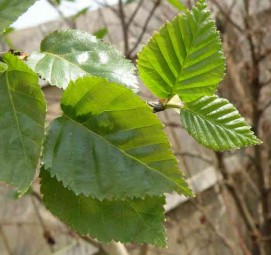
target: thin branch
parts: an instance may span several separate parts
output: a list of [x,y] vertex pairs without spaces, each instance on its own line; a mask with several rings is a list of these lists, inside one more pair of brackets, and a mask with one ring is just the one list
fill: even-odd
[[151,21],[151,19],[156,10],[159,6],[161,4],[161,0],[156,0],[156,1],[153,6],[153,7],[149,13],[149,14],[145,21],[144,25],[140,34],[137,40],[132,49],[128,52],[128,56],[131,56],[132,54],[137,48],[141,42],[143,38],[143,37],[145,34],[150,21]]
[[140,0],[137,5],[135,9],[129,19],[127,23],[127,27],[128,29],[130,25],[134,19],[141,7],[144,1],[145,0]]
[[123,34],[124,50],[124,53],[128,58],[129,54],[129,44],[128,29],[125,18],[125,14],[123,6],[122,0],[119,0],[118,2],[119,16],[121,23],[122,30]]
[[178,153],[178,151],[174,153],[177,155],[184,156],[193,157],[191,158],[196,158],[210,164],[214,163],[213,162],[213,160],[212,159],[208,157],[204,157],[203,155],[191,153],[192,152],[187,152],[179,151]]
[[51,0],[47,0],[50,5],[55,9],[61,18],[69,27],[74,29],[75,27],[76,29],[76,25],[75,22],[72,21],[64,15],[57,5]]
[[243,33],[244,31],[244,29],[238,24],[234,21],[233,20],[229,14],[229,12],[228,14],[225,10],[225,8],[224,8],[219,4],[217,0],[212,0],[212,1],[216,6],[218,9],[228,22],[240,32]]

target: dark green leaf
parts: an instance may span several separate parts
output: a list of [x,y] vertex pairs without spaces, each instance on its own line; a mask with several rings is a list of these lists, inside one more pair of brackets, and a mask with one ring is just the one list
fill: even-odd
[[170,149],[170,145],[162,128],[162,124],[152,112],[149,106],[130,90],[122,86],[107,82],[105,79],[93,77],[85,77],[69,85],[62,98],[61,105],[63,116],[53,121],[50,127],[44,148],[43,158],[45,166],[51,173],[64,183],[64,186],[72,190],[77,194],[82,193],[100,199],[108,198],[141,197],[148,195],[157,195],[175,190],[186,195],[192,195],[178,168],[177,161]]
[[0,73],[0,133],[0,180],[16,186],[22,192],[26,191],[32,180],[39,161],[42,143],[44,135],[45,115],[46,108],[44,98],[40,87],[38,84],[38,77],[21,61],[16,57],[10,54],[3,55],[3,61],[8,65],[8,69],[4,72]]
[[140,76],[146,86],[158,97],[167,99],[177,94],[185,102],[192,101],[205,95],[212,95],[216,90],[218,83],[223,79],[224,73],[224,57],[222,51],[222,47],[218,32],[216,31],[215,22],[211,17],[211,13],[206,9],[206,5],[204,0],[200,0],[196,6],[191,11],[187,11],[182,15],[177,16],[174,20],[168,23],[157,33],[152,38],[139,54],[138,66]]
[[110,81],[122,84],[137,91],[138,90],[136,78],[134,74],[134,66],[122,56],[120,52],[115,49],[111,46],[103,42],[92,35],[78,30],[65,30],[63,31],[56,31],[45,37],[41,44],[40,52],[35,52],[30,55],[28,62],[29,66],[47,80],[51,85],[66,88],[70,81],[75,80],[80,77],[88,75],[106,78]]
[[182,0],[167,0],[169,3],[177,9],[181,11],[185,11],[186,9],[185,5],[180,1]]
[[163,206],[165,202],[165,197],[147,197],[144,199],[126,199],[113,201],[105,200],[102,201],[81,195],[77,196],[71,191],[66,188],[59,182],[55,178],[51,178],[47,171],[41,171],[41,191],[45,205],[51,212],[78,232],[83,235],[87,234],[97,239],[102,242],[108,242],[112,240],[124,242],[150,243],[155,245],[164,247],[166,246],[165,231],[163,224],[164,220],[164,211]]
[[183,109],[181,109],[181,119],[185,128],[197,141],[207,147],[217,151],[229,150],[247,146],[260,144],[261,142],[253,133],[250,129],[251,127],[247,124],[245,120],[239,113],[236,108],[225,99],[218,98],[217,96],[205,96],[191,103],[187,103]]
[[0,33],[2,33],[6,27],[7,27],[17,20],[17,18],[23,14],[25,12],[26,12],[29,7],[34,4],[36,0],[0,0]]

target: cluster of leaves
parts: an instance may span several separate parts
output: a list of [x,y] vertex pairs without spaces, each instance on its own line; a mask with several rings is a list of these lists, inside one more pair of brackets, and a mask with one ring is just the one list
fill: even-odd
[[[33,179],[42,151],[42,166],[40,170],[41,190],[46,207],[63,221],[82,234],[88,234],[103,242],[113,240],[125,242],[146,242],[161,246],[166,246],[164,226],[164,193],[174,191],[187,196],[193,195],[179,170],[177,160],[173,154],[161,123],[152,110],[138,95],[137,79],[134,74],[134,66],[115,49],[94,36],[78,30],[64,30],[51,33],[41,42],[40,51],[31,53],[25,62],[10,53],[2,53],[0,65],[0,132],[2,138],[0,144],[0,180],[15,186],[23,193],[27,191]],[[215,150],[235,149],[241,147],[260,143],[236,109],[227,100],[219,98],[214,94],[224,75],[224,58],[219,36],[204,0],[200,0],[191,11],[186,11],[164,26],[151,39],[138,55],[138,65],[139,75],[145,84],[163,103],[163,108],[177,108],[184,126],[191,135],[200,143]],[[38,82],[38,74],[52,84],[64,90],[61,100],[62,115],[50,123],[45,137],[46,102]],[[20,10],[26,9],[33,1],[4,1],[13,11],[8,18],[2,15],[5,11],[0,12],[2,30],[12,22],[18,14],[12,4],[26,3]],[[172,98],[177,96],[183,104],[172,104]]]

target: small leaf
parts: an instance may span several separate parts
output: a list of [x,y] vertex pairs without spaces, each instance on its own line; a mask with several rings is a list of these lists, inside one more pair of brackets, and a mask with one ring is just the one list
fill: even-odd
[[40,74],[44,78],[52,85],[55,85],[61,88],[66,88],[70,81],[74,81],[79,78],[87,75],[101,77],[108,79],[110,81],[124,85],[138,92],[137,81],[134,72],[134,66],[120,54],[121,53],[108,44],[104,43],[92,35],[78,30],[64,30],[62,31],[55,31],[44,38],[41,44],[40,52],[35,52],[31,54],[28,61],[28,65],[36,72]]
[[45,114],[46,111],[45,100],[38,82],[38,78],[36,74],[31,71],[23,62],[13,55],[7,53],[3,55],[3,60],[9,68],[4,72],[0,73],[0,134],[1,138],[0,143],[0,180],[16,186],[20,191],[25,192],[29,186],[34,176],[40,156],[42,143],[44,136]]
[[41,170],[41,192],[43,195],[43,200],[46,207],[56,216],[64,222],[83,235],[89,235],[101,242],[108,242],[112,240],[119,241],[125,243],[129,242],[148,243],[162,247],[166,247],[165,230],[163,223],[165,219],[163,206],[165,202],[165,197],[147,197],[144,199],[128,199],[111,201],[107,200],[102,201],[81,195],[77,196],[71,191],[66,188],[59,182],[55,178],[51,178],[47,171]]
[[108,34],[108,30],[105,26],[105,28],[102,28],[96,31],[96,33],[95,31],[93,35],[97,37],[98,39],[102,39]]
[[156,33],[138,55],[138,64],[139,74],[144,83],[154,94],[160,98],[168,99],[177,94],[185,102],[193,101],[205,95],[211,95],[216,91],[218,83],[224,78],[224,58],[219,34],[216,30],[215,23],[206,7],[205,1],[200,0],[194,8],[190,11],[185,11],[183,15],[179,15],[172,21],[168,23]]
[[28,8],[36,2],[36,0],[1,0],[0,3],[0,33],[3,33],[4,29],[10,25],[17,20],[17,18],[27,11]]
[[130,90],[122,86],[107,82],[104,78],[86,77],[70,84],[64,93],[61,102],[61,107],[63,111],[63,116],[53,121],[51,125],[45,142],[43,156],[45,169],[50,171],[51,175],[62,181],[64,185],[78,194],[82,193],[100,199],[108,198],[141,197],[148,195],[159,195],[165,192],[177,191],[186,195],[192,195],[178,168],[177,161],[170,149],[169,143],[159,120],[152,112],[149,106]]
[[185,5],[179,0],[168,0],[169,3],[177,9],[181,11],[185,11],[186,9]]
[[205,96],[193,102],[186,104],[184,108],[180,112],[182,121],[185,129],[200,143],[207,147],[217,151],[229,150],[247,146],[260,144],[261,142],[253,133],[250,126],[246,122],[244,118],[240,115],[236,108],[225,99],[219,98],[216,96]]

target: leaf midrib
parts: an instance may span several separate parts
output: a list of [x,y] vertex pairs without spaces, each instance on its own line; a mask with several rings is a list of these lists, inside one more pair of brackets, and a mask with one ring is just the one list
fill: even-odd
[[15,107],[12,95],[10,90],[12,90],[9,79],[8,72],[7,72],[5,76],[6,76],[7,88],[9,98],[12,108],[15,121],[18,131],[20,138],[21,145],[23,150],[24,158],[25,156],[25,161],[26,161],[29,168],[32,169],[30,162],[25,149],[23,135],[20,126],[17,114],[16,115],[17,111]]
[[[100,139],[105,143],[121,152],[123,155],[137,162],[137,163],[142,165],[148,169],[153,171],[157,173],[163,177],[168,181],[178,186],[179,188],[187,193],[188,192],[184,190],[184,187],[181,187],[180,184],[177,183],[169,178],[165,175],[159,171],[149,166],[143,162],[140,161],[134,157],[128,154],[124,151],[117,147],[113,144],[108,141],[103,137],[94,132],[90,129],[89,129],[85,126],[79,122],[78,122],[70,117],[64,113],[63,112],[63,116],[67,119],[78,125],[84,129],[88,131],[87,132],[94,136],[99,138]],[[180,177],[181,179],[181,176]]]
[[[182,75],[182,74],[184,67],[185,64],[187,60],[190,55],[190,53],[192,46],[194,43],[195,37],[199,28],[202,16],[200,16],[200,20],[197,23],[197,25],[192,37],[192,40],[188,48],[185,48],[186,52],[186,55],[182,63],[181,64],[180,72],[179,73],[177,77],[174,85],[172,89],[171,94],[174,95],[175,93],[175,87],[179,84],[177,84],[179,80],[179,79]],[[179,23],[178,26],[180,26]],[[193,15],[194,17],[194,12]],[[185,43],[184,44],[185,46]]]
[[201,113],[195,111],[190,108],[188,108],[187,106],[183,108],[183,110],[181,109],[182,112],[184,110],[189,112],[196,116],[197,116],[201,118],[205,121],[210,123],[212,125],[221,127],[231,133],[233,133],[238,136],[245,138],[246,141],[247,139],[247,137],[246,136],[239,133],[234,130],[236,129],[231,129],[229,128],[224,124],[217,123],[217,122],[215,119],[212,123],[212,119],[207,119],[209,118]]

